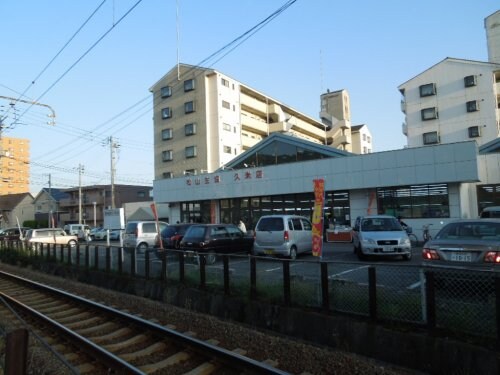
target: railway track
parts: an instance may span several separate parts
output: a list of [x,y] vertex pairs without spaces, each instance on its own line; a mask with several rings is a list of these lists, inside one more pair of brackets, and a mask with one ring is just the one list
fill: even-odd
[[245,351],[237,348],[231,351],[217,346],[217,341],[203,341],[196,338],[193,332],[177,332],[174,327],[163,326],[116,309],[6,272],[0,272],[0,297],[35,330],[78,372],[84,374],[108,373],[131,374],[241,374],[287,374],[268,363],[261,362],[245,357]]

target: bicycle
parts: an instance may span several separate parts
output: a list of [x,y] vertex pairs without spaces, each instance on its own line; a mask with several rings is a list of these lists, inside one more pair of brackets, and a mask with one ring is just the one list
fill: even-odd
[[423,225],[422,229],[423,233],[423,239],[424,243],[432,239],[432,235],[431,237],[429,226],[434,225],[430,223],[429,224]]
[[414,247],[418,244],[418,239],[416,235],[412,233],[412,228],[409,226],[407,226],[404,228],[407,233],[410,240],[411,246]]

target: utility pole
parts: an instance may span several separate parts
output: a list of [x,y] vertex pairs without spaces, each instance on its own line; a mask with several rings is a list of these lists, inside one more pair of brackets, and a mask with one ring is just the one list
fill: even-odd
[[115,142],[114,141],[112,136],[110,136],[108,140],[109,142],[110,148],[111,170],[111,209],[115,209],[115,186],[114,182],[116,170],[115,163],[115,150],[120,146]]
[[49,188],[49,228],[51,228],[53,227],[52,222],[53,222],[52,217],[53,213],[52,206],[52,202],[51,185],[51,174],[49,174],[49,178],[48,182]]
[[82,224],[82,189],[81,178],[84,171],[84,166],[81,164],[80,163],[78,167],[79,175],[79,208],[78,223],[81,224]]

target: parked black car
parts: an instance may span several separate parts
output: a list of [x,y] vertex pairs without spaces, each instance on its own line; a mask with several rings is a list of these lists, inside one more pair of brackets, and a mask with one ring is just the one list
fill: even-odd
[[7,228],[0,230],[0,241],[16,241],[24,238],[25,234],[27,230],[32,229],[30,228],[24,227],[18,228],[20,227],[13,227],[11,228]]
[[183,224],[172,224],[166,227],[161,233],[162,240],[163,244],[163,248],[167,248],[180,249],[180,243],[186,232],[193,224],[181,223]]
[[216,260],[216,254],[238,253],[239,252],[250,253],[253,246],[253,237],[245,235],[236,225],[230,224],[193,224],[188,229],[180,243],[180,248],[186,251],[190,251],[207,254],[206,258],[207,264],[213,264]]

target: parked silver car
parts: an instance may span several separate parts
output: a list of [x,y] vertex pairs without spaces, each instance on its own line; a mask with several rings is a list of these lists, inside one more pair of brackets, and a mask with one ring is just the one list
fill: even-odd
[[140,251],[143,252],[150,248],[154,248],[158,241],[160,233],[168,226],[168,223],[163,222],[159,222],[159,231],[155,221],[131,221],[127,223],[125,231],[123,235],[123,246],[129,248],[136,248]]
[[267,215],[260,218],[255,228],[254,234],[253,255],[277,255],[286,256],[295,259],[299,253],[312,252],[312,225],[309,219],[301,216],[291,215]]
[[66,246],[75,247],[77,244],[78,240],[76,235],[72,235],[68,234],[61,228],[41,228],[37,229],[31,229],[26,232],[25,240],[28,245],[40,243],[47,244],[68,245]]
[[500,219],[472,219],[455,221],[447,224],[439,231],[435,237],[424,245],[422,252],[424,263],[440,265],[457,265],[461,266],[476,265],[489,266],[496,267],[500,266]]
[[407,233],[401,226],[395,217],[387,215],[373,215],[356,218],[353,228],[353,244],[354,252],[361,261],[368,256],[387,257],[401,256],[406,260],[410,260],[412,255],[410,240]]

